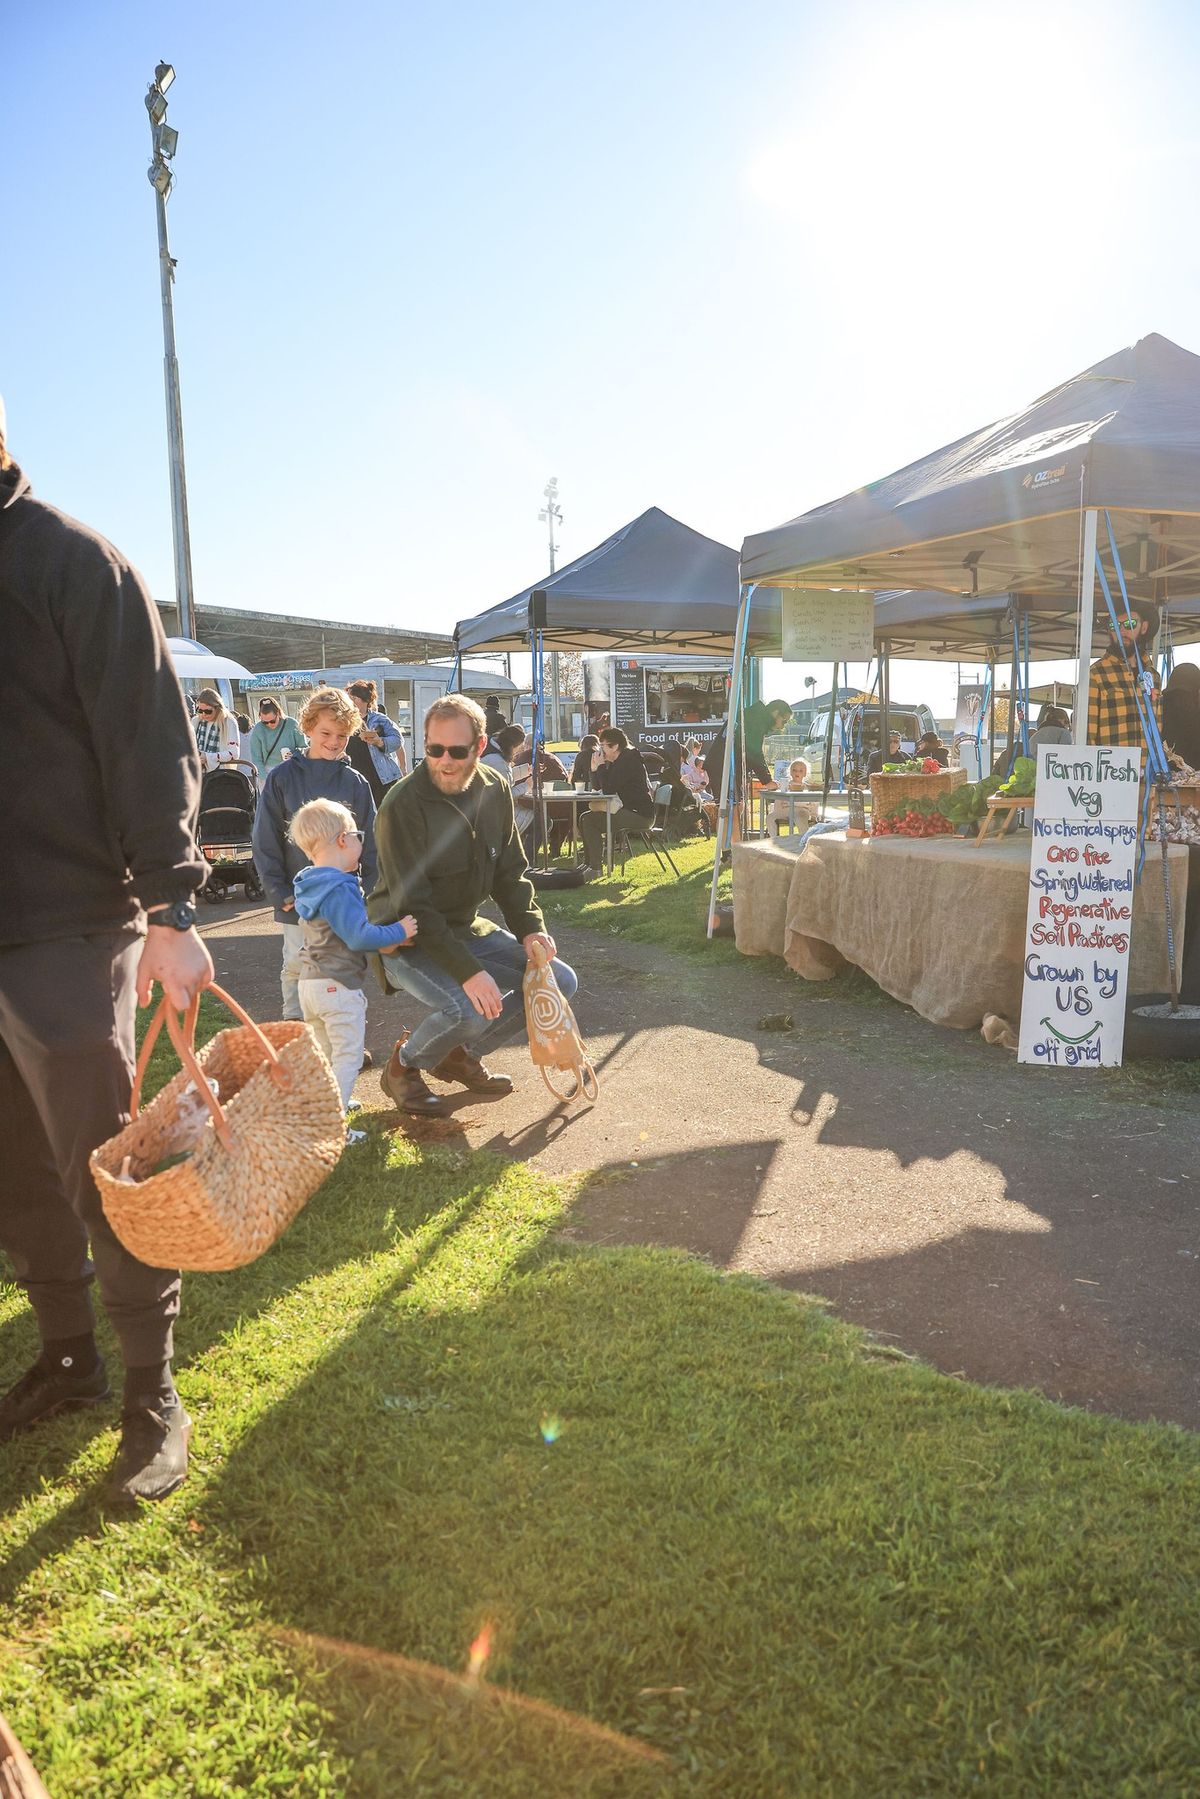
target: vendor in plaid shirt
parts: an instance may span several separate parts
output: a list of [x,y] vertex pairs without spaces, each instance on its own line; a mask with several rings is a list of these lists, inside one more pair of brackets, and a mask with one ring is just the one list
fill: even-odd
[[1103,656],[1090,666],[1088,698],[1088,742],[1093,745],[1143,747],[1144,736],[1135,693],[1139,654],[1143,668],[1149,668],[1154,679],[1152,702],[1155,719],[1161,723],[1161,699],[1157,676],[1153,666],[1153,646],[1159,630],[1159,611],[1153,604],[1140,600],[1131,601],[1127,607],[1117,600],[1117,632]]

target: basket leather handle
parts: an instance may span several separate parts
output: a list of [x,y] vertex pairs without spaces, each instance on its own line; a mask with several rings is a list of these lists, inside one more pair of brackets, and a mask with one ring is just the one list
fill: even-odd
[[[207,1105],[211,1114],[216,1135],[227,1150],[232,1149],[232,1137],[219,1101],[213,1094],[195,1056],[195,1035],[200,997],[197,993],[184,1014],[177,1014],[163,995],[148,1028],[139,1054],[130,1106],[131,1120],[139,1115],[144,1079],[151,1055],[164,1023],[181,1063],[190,1075],[197,1092]],[[284,1092],[290,1088],[291,1080],[274,1047],[254,1021],[232,997],[214,982],[206,990],[224,1003],[237,1019],[252,1031],[264,1053],[272,1079]]]

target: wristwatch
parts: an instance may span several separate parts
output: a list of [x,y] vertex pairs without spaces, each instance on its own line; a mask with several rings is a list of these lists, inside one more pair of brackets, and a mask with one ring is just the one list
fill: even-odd
[[187,931],[194,926],[197,916],[196,907],[189,900],[178,900],[167,905],[159,907],[147,912],[147,921],[149,925],[172,928],[178,931]]

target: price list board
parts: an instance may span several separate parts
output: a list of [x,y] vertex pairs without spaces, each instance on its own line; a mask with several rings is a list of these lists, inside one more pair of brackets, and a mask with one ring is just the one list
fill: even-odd
[[798,589],[782,591],[782,660],[787,661],[868,661],[874,656],[874,593]]

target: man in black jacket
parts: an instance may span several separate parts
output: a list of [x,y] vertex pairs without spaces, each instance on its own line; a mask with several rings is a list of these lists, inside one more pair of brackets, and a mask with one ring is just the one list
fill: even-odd
[[64,1409],[101,1404],[110,1391],[93,1332],[90,1285],[95,1272],[125,1363],[122,1439],[108,1490],[119,1501],[162,1498],[185,1478],[190,1427],[171,1377],[172,1329],[179,1303],[179,1274],[143,1265],[120,1245],[106,1221],[88,1166],[89,1153],[127,1121],[135,1056],[135,999],[146,1005],[155,980],[179,1009],[212,980],[212,962],[194,927],[191,897],[205,876],[193,836],[200,780],[196,747],[157,613],[136,572],[104,539],[34,498],[23,473],[6,455],[0,408],[0,670],[7,685],[5,756],[5,892],[0,924],[0,1245],[33,1306],[43,1346],[38,1360],[0,1400],[0,1441]]
[[[416,916],[420,934],[415,946],[379,961],[384,982],[407,992],[431,1010],[416,1029],[401,1036],[380,1081],[384,1091],[400,1109],[417,1113],[441,1113],[445,1102],[426,1085],[425,1075],[495,1098],[511,1092],[512,1081],[485,1068],[479,1052],[524,1025],[522,975],[538,944],[551,959],[557,984],[568,1001],[577,989],[576,974],[559,959],[553,939],[546,934],[514,815],[512,789],[506,777],[479,763],[487,740],[481,708],[461,694],[448,694],[431,706],[425,718],[424,758],[411,775],[389,787],[375,824],[379,880],[366,905],[372,923],[389,923],[410,913]],[[479,910],[490,899],[498,907],[508,929],[500,929]]]

